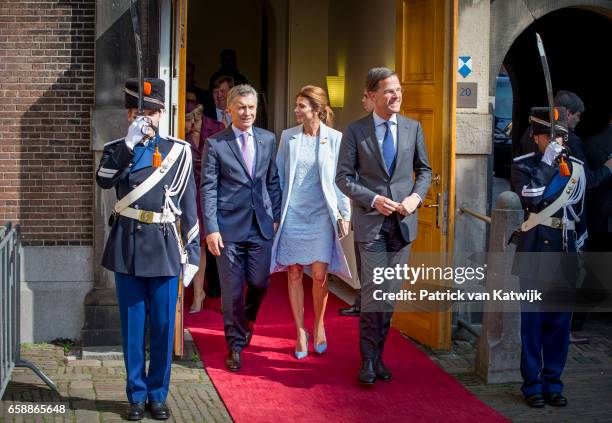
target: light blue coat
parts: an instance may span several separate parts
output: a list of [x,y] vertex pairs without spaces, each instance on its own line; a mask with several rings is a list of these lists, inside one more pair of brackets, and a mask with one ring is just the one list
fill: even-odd
[[[328,271],[350,282],[351,277],[347,261],[338,236],[337,220],[341,218],[346,221],[350,220],[350,199],[340,191],[335,183],[336,166],[342,137],[342,133],[321,123],[319,131],[318,165],[322,188],[330,217],[333,223],[334,231],[334,243],[331,262],[328,267]],[[303,135],[303,125],[284,130],[282,133],[276,159],[282,194],[281,218],[280,225],[273,242],[272,252],[271,273],[287,270],[286,266],[279,264],[276,259],[279,236],[282,231],[292,190],[299,150]]]

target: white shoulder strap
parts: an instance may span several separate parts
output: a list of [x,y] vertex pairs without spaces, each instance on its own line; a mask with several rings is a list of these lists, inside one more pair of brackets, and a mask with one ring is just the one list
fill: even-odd
[[537,213],[530,213],[529,217],[521,226],[521,231],[526,232],[545,221],[563,207],[574,193],[579,185],[579,181],[583,176],[584,169],[582,165],[574,161],[572,168],[570,179],[559,197],[544,209]]
[[162,163],[162,165],[155,170],[147,179],[115,204],[114,209],[115,213],[119,214],[126,208],[145,194],[151,189],[163,178],[165,174],[176,162],[180,154],[184,149],[184,145],[180,143],[174,143],[170,151]]

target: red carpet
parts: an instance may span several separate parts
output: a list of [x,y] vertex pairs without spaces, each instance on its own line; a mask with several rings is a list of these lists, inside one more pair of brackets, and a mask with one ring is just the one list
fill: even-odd
[[[225,369],[224,361],[227,353],[219,301],[206,299],[204,312],[185,316],[185,326],[190,329],[208,373],[236,423],[277,422],[473,422],[504,422],[508,420],[480,401],[454,379],[445,373],[422,352],[392,329],[385,346],[384,362],[394,375],[390,383],[378,382],[371,388],[363,388],[358,384],[357,374],[360,364],[358,341],[358,319],[338,316],[337,309],[345,304],[330,294],[326,317],[326,331],[329,348],[325,355],[319,356],[314,352],[311,340],[308,358],[298,361],[293,357],[295,329],[288,301],[285,276],[277,274],[272,277],[271,287],[260,312],[251,345],[243,353],[243,367],[239,373],[231,373]],[[306,303],[306,326],[311,333],[313,316],[309,282],[305,281]]]

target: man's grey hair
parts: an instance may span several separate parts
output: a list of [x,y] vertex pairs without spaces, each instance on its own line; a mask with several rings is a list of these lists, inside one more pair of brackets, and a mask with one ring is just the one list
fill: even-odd
[[393,76],[397,76],[396,72],[388,68],[384,67],[376,67],[370,69],[367,74],[365,87],[368,92],[372,92],[378,89],[379,82]]
[[558,107],[564,107],[572,113],[582,113],[586,110],[583,102],[581,98],[576,94],[572,92],[564,90],[559,90],[554,99],[554,105]]
[[229,107],[237,97],[242,97],[250,95],[254,96],[257,103],[257,92],[251,85],[247,84],[241,84],[235,86],[230,89],[227,95],[227,106]]

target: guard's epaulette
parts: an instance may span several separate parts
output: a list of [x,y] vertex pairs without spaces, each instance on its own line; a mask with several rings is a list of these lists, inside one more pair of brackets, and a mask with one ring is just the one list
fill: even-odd
[[181,143],[187,145],[189,145],[190,144],[186,141],[173,137],[168,135],[166,138],[168,138],[170,140]]
[[525,154],[517,157],[513,159],[513,162],[518,162],[533,156],[535,155],[535,152],[530,152],[532,153]]
[[124,137],[120,137],[122,138],[119,138],[115,140],[109,142],[105,144],[104,143],[104,147],[106,147],[114,144],[124,140]]
[[572,161],[578,163],[582,165],[584,165],[584,162],[581,160],[575,157],[570,155],[569,158]]

